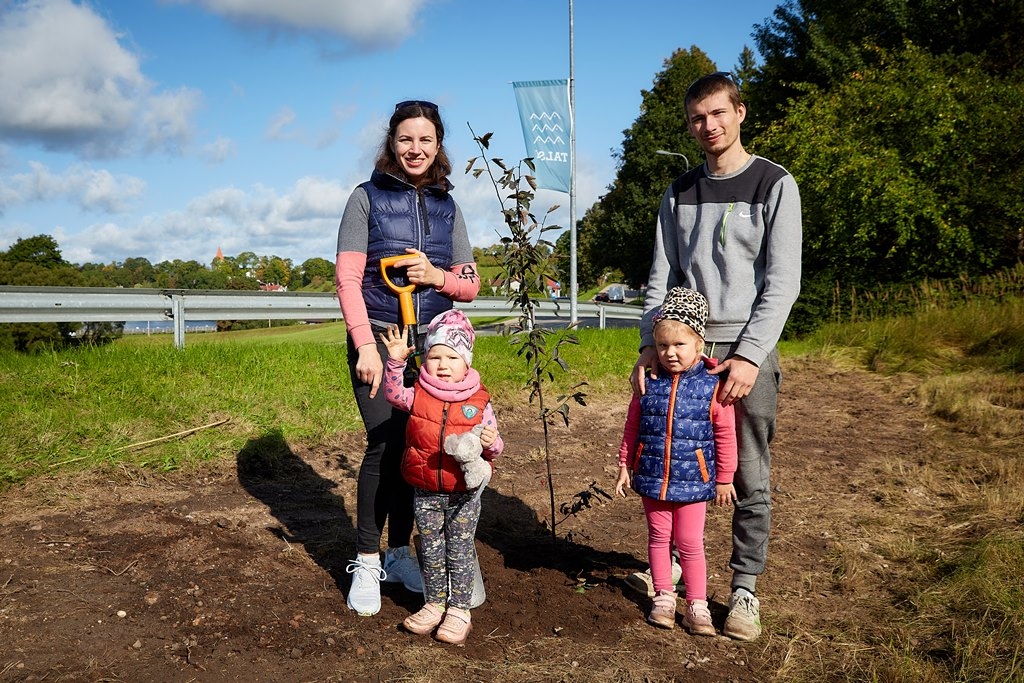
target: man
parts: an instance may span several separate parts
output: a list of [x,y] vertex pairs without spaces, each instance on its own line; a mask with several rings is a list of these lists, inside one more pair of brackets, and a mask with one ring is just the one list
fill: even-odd
[[719,376],[722,402],[735,404],[739,458],[735,482],[738,499],[732,519],[731,596],[723,634],[742,641],[755,640],[761,633],[759,600],[755,597],[757,577],[765,571],[771,516],[769,445],[775,433],[777,398],[781,376],[776,345],[799,291],[802,235],[800,201],[796,182],[784,168],[744,150],[739,131],[746,113],[737,85],[726,72],[701,77],[688,88],[684,101],[689,131],[704,151],[706,162],[675,180],[664,195],[658,217],[653,264],[649,276],[644,317],[641,323],[641,352],[631,377],[634,392],[643,393],[645,369],[657,370],[651,318],[668,290],[677,285],[695,289],[707,297],[711,309],[705,335],[709,354],[721,362],[712,372]]

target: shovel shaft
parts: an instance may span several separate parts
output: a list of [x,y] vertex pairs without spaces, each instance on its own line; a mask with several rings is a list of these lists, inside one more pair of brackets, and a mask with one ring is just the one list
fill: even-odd
[[409,257],[408,253],[382,258],[380,262],[381,274],[386,284],[391,291],[398,295],[401,320],[403,328],[408,330],[410,343],[415,349],[417,346],[417,322],[412,295],[416,286],[412,283],[400,286],[391,280],[388,273],[388,268],[393,267],[395,263]]

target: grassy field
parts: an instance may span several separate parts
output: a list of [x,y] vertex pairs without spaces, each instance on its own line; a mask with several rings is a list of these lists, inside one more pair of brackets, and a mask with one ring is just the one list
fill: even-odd
[[[254,432],[277,427],[287,439],[319,439],[328,434],[361,428],[347,371],[343,323],[189,335],[185,349],[175,351],[170,335],[130,336],[103,347],[31,356],[11,353],[0,355],[0,380],[6,399],[0,407],[0,486],[12,485],[35,475],[125,461],[140,466],[169,469],[235,453]],[[635,354],[635,330],[581,331],[581,344],[567,351],[570,364],[586,370],[584,377],[599,389],[604,382],[622,382]],[[508,337],[482,337],[478,339],[477,366],[498,400],[520,400],[525,379],[525,362],[516,356]],[[202,426],[187,439],[166,438]]]
[[[0,491],[37,476],[124,463],[159,470],[180,469],[213,458],[233,457],[253,433],[276,428],[288,440],[316,441],[336,432],[360,429],[346,367],[343,323],[334,323],[229,333],[189,335],[187,348],[175,351],[170,335],[125,338],[105,347],[33,356],[0,353],[0,381],[5,399],[0,406]],[[892,554],[914,564],[913,581],[900,588],[916,608],[907,611],[906,642],[873,643],[891,652],[893,665],[874,680],[912,681],[929,668],[930,655],[914,646],[941,633],[961,681],[1024,681],[1024,495],[1024,381],[1024,299],[1012,298],[997,304],[969,303],[903,317],[827,326],[808,338],[781,346],[785,358],[815,357],[909,379],[916,388],[917,400],[936,416],[990,445],[970,463],[940,458],[929,464],[927,478],[957,500],[974,533],[964,534],[958,529],[936,529],[933,538],[912,540]],[[565,350],[572,374],[557,381],[587,380],[589,393],[621,388],[636,357],[636,330],[580,330],[580,344]],[[475,362],[498,403],[525,403],[526,366],[506,337],[479,337]],[[188,439],[175,436],[192,429]]]

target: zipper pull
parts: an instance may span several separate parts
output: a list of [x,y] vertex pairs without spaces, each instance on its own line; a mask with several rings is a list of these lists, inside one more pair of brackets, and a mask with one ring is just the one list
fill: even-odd
[[421,190],[417,190],[417,195],[424,226],[424,236],[430,236],[430,225],[424,196]]
[[730,202],[727,207],[725,213],[722,218],[720,232],[720,243],[724,248],[726,237],[726,229],[729,216],[733,210],[736,202]]

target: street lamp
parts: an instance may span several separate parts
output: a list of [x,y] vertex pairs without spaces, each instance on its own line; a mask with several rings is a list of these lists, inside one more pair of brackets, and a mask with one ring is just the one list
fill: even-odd
[[686,170],[689,171],[690,167],[690,163],[688,159],[684,154],[665,150],[659,149],[654,153],[661,155],[682,157],[686,164]]

